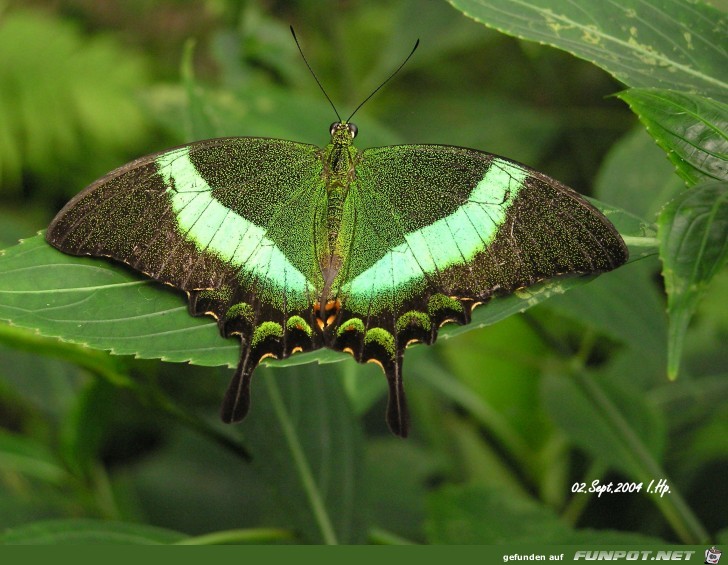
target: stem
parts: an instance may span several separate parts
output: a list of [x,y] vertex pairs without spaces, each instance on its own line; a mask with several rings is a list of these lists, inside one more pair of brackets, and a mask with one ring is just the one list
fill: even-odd
[[657,249],[659,245],[659,240],[653,237],[631,236],[620,234],[621,237],[627,246],[632,247],[640,247],[653,248]]
[[249,529],[224,530],[187,538],[174,543],[173,545],[213,545],[226,544],[249,543],[260,543],[280,541],[291,541],[295,539],[293,535],[289,530],[274,528],[256,528]]
[[302,448],[295,428],[289,417],[287,410],[274,377],[267,374],[265,380],[274,410],[281,424],[282,430],[303,485],[304,491],[308,499],[315,519],[321,532],[324,542],[328,545],[337,545],[338,541],[322,497],[314,478],[310,467]]
[[121,520],[121,513],[117,504],[115,495],[106,469],[101,462],[97,461],[91,465],[90,471],[92,486],[92,490],[97,506],[100,510],[105,518],[115,520]]
[[416,545],[416,543],[412,541],[380,528],[374,527],[369,531],[369,537],[370,543],[380,545]]
[[[638,480],[648,483],[650,480],[662,478],[670,482],[666,472],[655,460],[639,438],[624,419],[619,411],[607,397],[593,380],[585,376],[582,371],[575,371],[576,380],[585,392],[600,409],[604,417],[625,443],[634,457],[635,469]],[[706,543],[709,538],[708,533],[693,513],[677,490],[672,490],[667,496],[654,497],[654,501],[680,539],[687,544],[697,544]]]
[[154,386],[144,386],[135,382],[134,390],[140,397],[161,410],[169,417],[177,421],[198,433],[210,439],[243,460],[250,462],[251,456],[245,446],[220,431],[203,419],[191,413],[185,408],[178,405]]
[[[427,368],[415,369],[421,379],[426,382],[434,389],[438,391],[461,406],[480,424],[492,433],[502,447],[507,450],[520,465],[532,471],[533,465],[532,450],[506,420],[494,409],[484,401],[482,397],[474,393],[465,385],[453,377],[437,363],[429,362]],[[417,368],[417,361],[413,364]]]
[[73,343],[50,337],[46,337],[22,328],[5,324],[0,324],[0,342],[8,344],[12,348],[23,351],[51,356],[80,366],[97,375],[101,376],[116,386],[128,387],[131,381],[127,376],[119,372],[119,364],[106,352],[95,350]]
[[[575,526],[588,503],[592,497],[592,493],[578,493],[573,495],[561,513],[561,517],[570,525]],[[582,477],[587,477],[583,482],[587,483],[595,478],[602,478],[607,469],[605,465],[601,462],[595,461],[589,467]]]

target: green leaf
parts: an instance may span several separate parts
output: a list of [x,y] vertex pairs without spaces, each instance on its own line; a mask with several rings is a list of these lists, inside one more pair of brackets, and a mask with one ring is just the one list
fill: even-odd
[[407,359],[412,372],[436,389],[437,396],[454,400],[488,431],[488,435],[507,447],[525,475],[535,453],[551,430],[544,423],[545,419],[542,411],[536,408],[539,371],[539,360],[548,355],[547,347],[523,317],[513,316],[487,329],[462,336],[456,342],[439,345],[438,356],[442,358],[445,370],[440,371],[432,367],[432,360],[424,357]]
[[554,46],[595,64],[629,86],[670,88],[698,93],[725,101],[728,90],[728,70],[725,38],[728,33],[728,22],[724,13],[706,4],[663,0],[623,0],[619,2],[565,2],[561,0],[450,0],[451,4],[473,19],[513,36]]
[[427,525],[430,542],[444,544],[584,544],[589,543],[638,544],[661,544],[666,542],[657,538],[612,530],[573,530],[548,508],[528,498],[515,496],[509,492],[478,486],[449,486],[435,491],[429,498],[429,519]]
[[[644,484],[643,489],[653,480],[666,479],[671,490],[669,496],[660,497],[644,492],[657,505],[683,543],[698,543],[707,539],[708,535],[658,461],[659,456],[665,441],[664,426],[658,414],[637,391],[618,387],[602,379],[598,380],[577,371],[572,377],[561,375],[547,375],[542,384],[543,401],[553,420],[574,443],[599,460],[625,473],[633,480]],[[589,482],[596,477],[588,477]]]
[[665,150],[672,163],[676,166],[677,172],[689,186],[709,180],[728,180],[728,105],[705,97],[671,90],[651,89],[631,89],[617,95],[629,104],[661,148]]
[[0,545],[51,545],[74,544],[154,545],[174,543],[184,538],[184,535],[173,531],[146,525],[119,522],[84,519],[63,519],[37,522],[9,529],[0,536]]
[[648,459],[654,463],[660,456],[665,443],[664,426],[659,420],[658,414],[636,390],[626,390],[606,381],[593,379],[587,376],[572,378],[561,375],[547,375],[542,382],[542,396],[545,408],[554,422],[560,427],[573,443],[603,462],[637,480],[650,479],[644,460]]
[[[110,434],[105,435],[106,451],[119,457],[109,472],[114,500],[121,515],[130,519],[142,518],[144,522],[196,535],[215,531],[273,525],[267,509],[276,507],[277,502],[272,500],[267,489],[249,464],[232,451],[189,428],[162,421],[158,424],[136,430],[148,430],[141,437],[156,438],[153,448],[146,444],[143,456],[126,454],[122,445],[120,458],[117,443],[134,442],[135,431],[124,423],[119,427],[107,428]],[[226,432],[240,441],[244,441],[238,426],[228,427]],[[212,424],[221,425],[215,413],[207,411],[207,420]],[[215,389],[224,382],[210,378]],[[217,403],[219,391],[217,389],[213,399]],[[253,393],[263,383],[257,382]],[[257,403],[253,409],[257,417]],[[198,394],[203,390],[197,385]]]
[[425,516],[425,501],[433,480],[447,472],[447,460],[420,442],[403,442],[398,438],[386,437],[384,438],[368,438],[366,449],[367,453],[366,481],[367,485],[367,500],[366,509],[372,520],[377,526],[401,536],[419,541],[423,536],[422,527]]
[[270,368],[258,369],[254,382],[252,401],[255,417],[246,419],[241,425],[255,468],[269,490],[270,507],[279,522],[297,532],[305,543],[363,543],[367,532],[365,517],[366,493],[363,487],[363,472],[364,462],[363,439],[358,420],[350,407],[341,383],[333,367],[317,368],[308,366],[278,372]]
[[569,527],[564,523],[550,510],[524,497],[516,497],[512,493],[480,486],[463,487],[448,486],[435,491],[429,498],[429,519],[426,525],[430,543],[445,544],[460,544],[533,543],[537,544],[556,543],[564,543],[570,532]]
[[580,321],[586,328],[590,328],[614,340],[639,349],[645,355],[643,369],[647,371],[652,370],[664,375],[667,327],[663,298],[656,288],[652,279],[657,267],[657,261],[652,259],[632,263],[604,277],[600,277],[587,287],[579,288],[564,295],[556,296],[548,303],[548,307],[566,316]]
[[208,320],[189,316],[183,300],[174,292],[160,289],[158,285],[108,261],[96,259],[78,259],[56,251],[47,244],[42,236],[36,236],[6,251],[0,258],[0,318],[18,326],[35,330],[43,335],[60,337],[64,340],[110,351],[117,354],[134,354],[139,357],[179,361],[193,360],[201,365],[237,364],[234,343],[221,340],[214,324]]
[[658,231],[660,242],[660,255],[663,262],[663,276],[668,297],[669,330],[668,335],[668,375],[672,378],[677,377],[685,333],[690,320],[699,300],[713,277],[725,264],[728,257],[728,182],[710,182],[698,186],[682,194],[668,204],[660,215],[658,223]]
[[[215,321],[207,317],[197,318],[190,316],[181,294],[157,283],[134,274],[124,267],[102,259],[72,257],[55,250],[39,235],[0,253],[0,320],[49,336],[118,354],[211,366],[225,364],[233,368],[238,363],[239,344],[235,341],[220,338]],[[467,326],[446,325],[440,333],[440,339],[488,325],[538,304],[551,296],[588,282],[588,277],[555,280],[532,287],[523,292],[497,299],[474,312],[472,323]],[[603,212],[621,229],[629,225],[629,244],[633,246],[632,259],[651,250],[652,238],[646,236],[650,229],[630,214],[602,206]],[[274,363],[278,367],[302,364],[316,360],[322,363],[346,360],[348,355],[326,349],[294,355]]]

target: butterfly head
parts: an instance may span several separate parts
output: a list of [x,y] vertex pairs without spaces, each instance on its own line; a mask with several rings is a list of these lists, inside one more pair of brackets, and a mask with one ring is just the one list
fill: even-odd
[[330,127],[331,141],[334,144],[350,145],[352,141],[356,136],[358,132],[358,129],[356,125],[352,123],[344,121],[332,123]]

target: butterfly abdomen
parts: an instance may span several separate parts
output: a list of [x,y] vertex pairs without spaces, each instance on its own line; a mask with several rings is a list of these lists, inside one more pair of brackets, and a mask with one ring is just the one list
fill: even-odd
[[348,193],[349,185],[337,182],[328,187],[327,215],[326,219],[329,253],[339,253],[337,242],[340,231],[344,207],[344,203]]

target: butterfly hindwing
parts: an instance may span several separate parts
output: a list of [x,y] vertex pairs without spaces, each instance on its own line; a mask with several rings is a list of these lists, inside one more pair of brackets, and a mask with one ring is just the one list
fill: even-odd
[[315,218],[326,212],[326,192],[321,176],[322,165],[318,147],[288,141],[258,138],[224,138],[194,143],[143,158],[118,169],[92,184],[66,205],[47,230],[47,240],[62,251],[76,255],[109,256],[157,280],[179,288],[189,295],[191,314],[213,314],[224,336],[239,335],[243,343],[240,361],[223,407],[223,418],[228,421],[242,419],[248,407],[247,386],[254,367],[266,356],[284,358],[292,353],[322,347],[320,336],[313,330],[312,306],[320,275],[316,259]]

